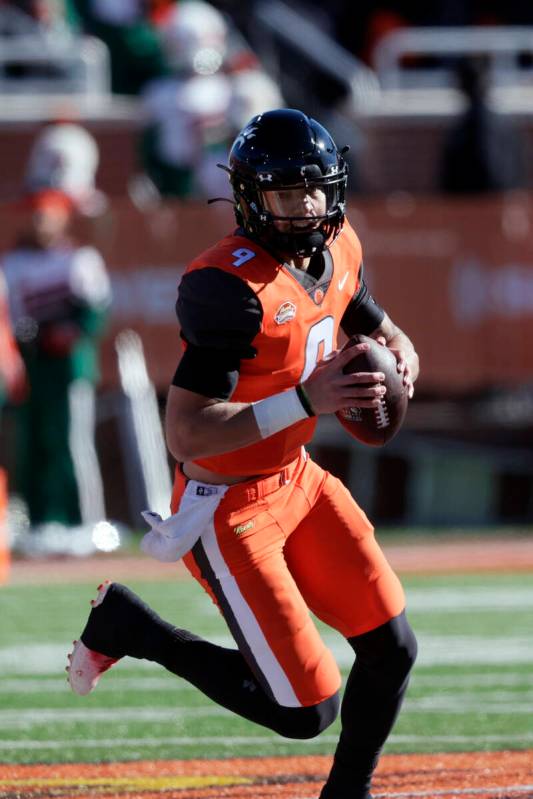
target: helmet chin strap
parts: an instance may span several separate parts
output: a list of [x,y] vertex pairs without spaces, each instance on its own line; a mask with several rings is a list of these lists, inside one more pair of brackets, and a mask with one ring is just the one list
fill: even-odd
[[326,242],[326,237],[322,231],[317,229],[312,231],[304,236],[307,240],[308,246],[312,248],[313,252],[324,249]]
[[294,230],[288,233],[282,233],[276,230],[272,231],[270,237],[272,244],[283,253],[298,257],[309,257],[317,252],[321,252],[325,248],[326,242],[326,236],[320,229],[317,229],[305,232],[295,232]]

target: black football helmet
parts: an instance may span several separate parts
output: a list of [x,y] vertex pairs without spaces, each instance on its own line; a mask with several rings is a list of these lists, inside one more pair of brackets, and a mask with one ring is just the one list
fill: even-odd
[[[346,187],[348,167],[331,136],[323,126],[300,111],[292,109],[280,109],[256,115],[242,130],[233,143],[229,157],[229,173],[235,199],[237,222],[251,235],[278,252],[299,257],[310,256],[330,246],[341,231],[344,220]],[[307,200],[312,208],[306,213],[302,210]]]

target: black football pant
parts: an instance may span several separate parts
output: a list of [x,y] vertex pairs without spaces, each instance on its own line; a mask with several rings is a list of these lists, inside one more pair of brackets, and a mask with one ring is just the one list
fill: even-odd
[[[250,720],[289,738],[310,738],[319,734],[335,720],[340,705],[337,694],[314,706],[294,708],[280,706],[265,694],[240,651],[211,644],[187,631],[178,629],[163,620],[127,587],[114,582],[109,588],[102,604],[93,609],[81,637],[86,646],[109,656],[119,658],[127,655],[156,662],[191,683],[218,704]],[[331,772],[319,799],[365,799],[372,774],[381,750],[398,714],[416,654],[416,641],[404,613],[374,631],[348,639],[357,657],[347,681],[341,708],[342,729]]]
[[416,658],[417,650],[416,639],[404,613],[370,632],[348,639],[357,657],[347,680],[341,707],[342,728],[331,771],[319,799],[366,799],[372,774],[377,764],[381,750],[397,718],[408,685],[409,675]]

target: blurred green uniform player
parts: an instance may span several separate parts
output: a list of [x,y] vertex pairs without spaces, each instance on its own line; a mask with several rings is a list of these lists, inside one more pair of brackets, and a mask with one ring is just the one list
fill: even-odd
[[59,192],[45,191],[33,195],[29,204],[31,215],[29,226],[15,248],[4,256],[3,263],[8,285],[11,312],[18,345],[25,363],[30,391],[27,399],[19,409],[17,487],[27,506],[32,527],[52,522],[71,527],[82,523],[79,484],[72,453],[77,424],[85,425],[73,398],[73,387],[84,384],[90,391],[98,379],[97,357],[100,337],[105,325],[110,298],[109,280],[101,256],[92,247],[79,247],[65,237],[71,210],[68,198]]

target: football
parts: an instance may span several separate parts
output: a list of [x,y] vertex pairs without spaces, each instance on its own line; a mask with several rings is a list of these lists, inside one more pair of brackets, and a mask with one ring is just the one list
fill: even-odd
[[360,442],[372,446],[383,446],[395,436],[403,424],[408,406],[408,391],[398,370],[396,358],[390,350],[373,339],[363,335],[355,335],[346,343],[345,348],[361,343],[367,343],[371,346],[368,351],[357,354],[344,368],[344,374],[356,372],[382,372],[385,376],[384,384],[387,390],[377,407],[371,408],[362,408],[354,407],[337,411],[335,415],[350,435]]

